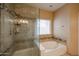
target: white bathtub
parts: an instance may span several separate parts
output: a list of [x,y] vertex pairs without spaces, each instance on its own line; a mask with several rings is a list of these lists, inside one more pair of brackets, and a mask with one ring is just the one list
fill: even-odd
[[41,56],[58,56],[66,54],[67,50],[67,49],[66,45],[58,43],[55,41],[46,41],[48,42],[43,42],[40,44]]

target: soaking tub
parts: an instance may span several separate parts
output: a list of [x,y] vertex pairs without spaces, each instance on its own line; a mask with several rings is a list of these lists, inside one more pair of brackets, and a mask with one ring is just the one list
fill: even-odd
[[48,41],[46,42],[41,42],[40,46],[41,56],[58,56],[66,54],[67,50],[67,49],[66,45],[59,43],[55,41]]

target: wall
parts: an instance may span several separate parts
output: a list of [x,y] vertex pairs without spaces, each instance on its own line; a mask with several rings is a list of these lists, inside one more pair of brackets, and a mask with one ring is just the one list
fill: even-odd
[[[78,55],[78,16],[79,8],[79,4],[71,4],[73,5],[69,5],[70,9],[70,16],[71,22],[70,26],[72,27],[70,27],[71,35],[70,46],[69,49],[70,47],[69,51],[70,52],[72,52],[72,55]],[[71,51],[71,49],[72,49],[72,50]]]
[[67,38],[69,34],[68,35],[69,29],[69,15],[68,10],[66,6],[63,7],[58,10],[54,12],[54,36],[57,38],[64,39],[62,40],[67,40]]
[[54,17],[54,36],[56,37],[67,41],[66,44],[67,42],[68,53],[72,55],[78,55],[77,52],[78,52],[77,49],[77,40],[78,40],[77,36],[78,32],[77,34],[78,30],[78,26],[77,28],[78,24],[77,26],[78,23],[77,22],[78,18],[77,20],[78,16],[77,18],[78,14],[77,14],[79,9],[77,8],[79,8],[79,4],[66,4],[66,5],[56,11],[55,10]]
[[49,11],[44,10],[40,9],[40,19],[50,19],[52,13]]
[[36,18],[38,13],[38,12],[37,8],[32,7],[27,4],[22,3],[24,4],[20,3],[17,4],[16,2],[14,5],[13,3],[14,10],[18,15],[23,17],[26,18]]

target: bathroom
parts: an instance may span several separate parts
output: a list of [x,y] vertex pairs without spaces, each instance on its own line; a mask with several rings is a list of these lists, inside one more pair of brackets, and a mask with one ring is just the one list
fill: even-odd
[[[78,31],[79,33],[78,28],[79,8],[79,4],[63,3],[0,3],[0,56],[75,56],[73,55],[77,56],[79,55],[78,50]],[[45,7],[46,6],[48,7]]]

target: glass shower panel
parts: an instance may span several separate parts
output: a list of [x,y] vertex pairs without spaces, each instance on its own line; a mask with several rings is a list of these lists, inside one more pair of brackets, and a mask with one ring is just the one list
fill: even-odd
[[[37,46],[34,41],[35,40],[35,20],[34,19],[29,19],[27,20],[28,23],[25,23],[25,24],[23,23],[23,24],[18,24],[18,25],[16,25],[16,31],[17,33],[15,34],[15,49],[17,52],[18,50],[23,50],[26,49],[27,52],[28,52],[26,55],[29,55],[30,54],[30,55],[38,55],[38,49]],[[17,55],[17,53],[15,52],[14,55]],[[32,50],[28,50],[28,49],[32,49]],[[30,51],[29,53],[28,51]],[[20,55],[22,55],[22,53]],[[28,50],[28,51],[27,50]],[[18,52],[19,53],[19,52]],[[23,54],[24,54],[24,53]]]
[[1,25],[0,24],[1,28],[0,31],[1,29],[0,33],[1,31],[1,40],[0,38],[1,44],[0,48],[1,50],[0,55],[9,55],[10,51],[8,54],[9,49],[11,52],[10,48],[11,49],[13,45],[13,22],[9,22],[12,20],[13,20],[13,18],[11,14],[10,15],[8,8],[7,10],[8,7],[4,5],[6,4],[1,4],[1,21],[0,19],[1,23],[0,21]]
[[27,4],[21,4],[15,3],[17,4],[3,4],[2,3],[3,7],[1,10],[1,21],[0,19],[1,27],[0,26],[1,30],[0,32],[2,33],[0,38],[1,38],[0,42],[1,46],[0,45],[1,52],[0,52],[1,54],[0,55],[5,55],[20,56],[38,56],[40,55],[39,44],[39,37],[36,33],[37,29],[37,19],[39,19],[39,12],[37,11],[40,11],[36,8],[32,7]]

